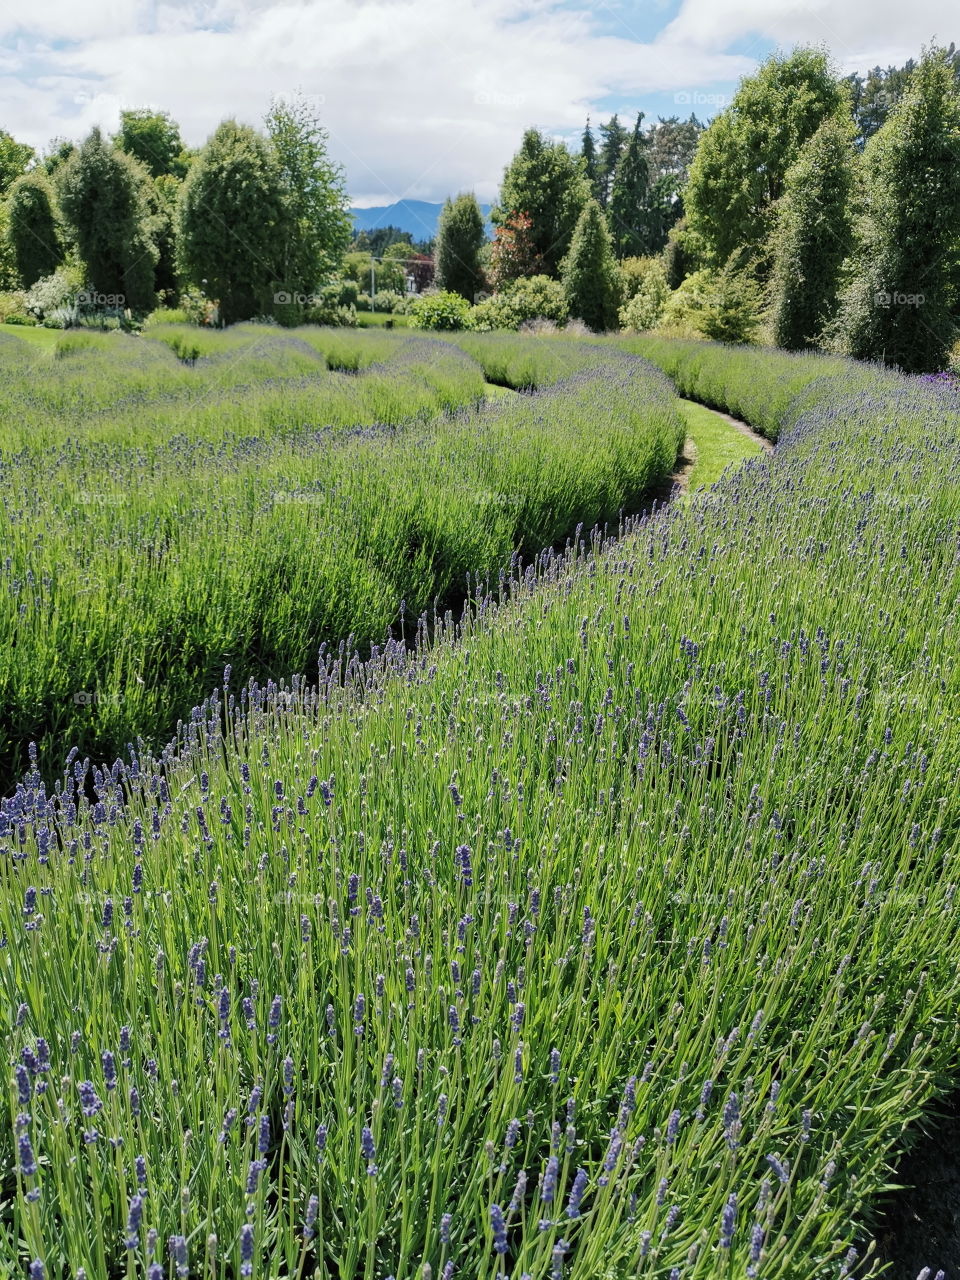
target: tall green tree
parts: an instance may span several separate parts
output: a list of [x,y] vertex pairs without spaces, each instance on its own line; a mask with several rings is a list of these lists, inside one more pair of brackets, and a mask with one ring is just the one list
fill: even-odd
[[774,340],[781,348],[800,350],[818,345],[823,332],[836,313],[843,265],[852,247],[853,205],[857,171],[853,120],[831,115],[803,147],[795,164],[788,170],[779,211],[772,285],[773,301],[772,313]]
[[[874,67],[864,75],[857,73],[845,77],[844,82],[850,94],[852,111],[857,133],[857,144],[862,149],[870,138],[882,128],[894,107],[906,92],[917,63],[911,58],[902,66]],[[960,50],[951,42],[949,47],[941,51],[943,59],[956,78],[960,79]]]
[[292,99],[274,100],[266,119],[266,126],[278,167],[290,216],[280,245],[281,279],[296,290],[310,292],[334,271],[350,242],[352,226],[348,212],[348,200],[343,169],[329,157],[329,136],[304,98],[299,96]]
[[481,263],[481,254],[486,238],[483,217],[474,193],[462,193],[453,200],[446,201],[439,217],[435,256],[435,278],[439,289],[457,293],[473,303],[484,284],[484,275]]
[[15,269],[24,288],[28,289],[39,279],[53,273],[62,261],[64,255],[59,216],[53,191],[44,171],[41,167],[19,177],[11,187],[7,202],[7,234],[12,252]]
[[615,174],[607,210],[607,218],[617,258],[639,256],[645,251],[647,242],[645,214],[648,189],[649,169],[646,154],[646,141],[641,128],[643,117],[642,111],[637,117],[635,125]]
[[800,47],[788,55],[775,54],[741,84],[730,106],[714,119],[701,138],[683,198],[690,229],[701,239],[709,264],[722,265],[737,251],[742,261],[753,260],[759,275],[766,276],[770,265],[769,238],[774,219],[774,206],[783,194],[786,174],[802,147],[828,117],[849,112],[847,94],[834,75],[824,52]]
[[154,179],[168,174],[181,179],[186,175],[189,162],[178,125],[167,112],[152,111],[146,107],[122,111],[120,128],[114,140],[118,147],[139,161]]
[[614,114],[609,121],[600,125],[601,144],[599,162],[599,202],[604,209],[611,194],[616,171],[629,138],[629,131],[619,120],[618,115]]
[[26,144],[17,142],[8,132],[0,130],[0,198],[4,197],[16,179],[24,173],[35,155],[33,148]]
[[524,135],[520,149],[505,171],[498,205],[490,214],[496,227],[518,226],[517,218],[529,219],[528,236],[538,270],[555,277],[559,274],[560,264],[567,252],[578,219],[590,196],[589,184],[579,162],[561,142],[553,143],[536,129],[528,129]]
[[273,146],[252,128],[228,119],[220,124],[194,162],[183,185],[178,212],[178,244],[181,269],[185,278],[218,301],[221,323],[230,324],[271,310],[284,278],[284,249],[292,234],[285,182]]
[[867,185],[867,214],[859,230],[859,241],[837,325],[840,343],[855,358],[881,360],[913,374],[944,369],[956,333],[951,307],[960,231],[960,89],[941,48],[928,49],[913,74],[905,96],[897,103],[884,126],[868,143],[864,157]]
[[582,137],[580,154],[583,164],[583,169],[594,198],[600,199],[601,193],[599,158],[589,118],[588,116]]
[[611,236],[602,210],[597,202],[591,198],[580,215],[563,268],[562,280],[569,314],[595,331],[602,332],[616,327],[620,292],[620,284]]
[[96,127],[63,167],[58,187],[61,212],[73,230],[76,246],[88,272],[89,282],[101,293],[123,295],[127,308],[148,309],[154,303],[154,266],[158,256],[149,232],[148,175],[139,163],[107,142]]

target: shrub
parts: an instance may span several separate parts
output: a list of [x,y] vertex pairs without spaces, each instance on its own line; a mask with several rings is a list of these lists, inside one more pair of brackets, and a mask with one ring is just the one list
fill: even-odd
[[35,323],[35,318],[29,315],[27,311],[27,295],[25,291],[19,290],[0,292],[0,323],[23,323],[30,324]]
[[[67,316],[77,314],[77,295],[84,289],[83,271],[75,266],[62,266],[50,275],[40,279],[26,292],[26,309],[39,319],[64,321]],[[64,323],[58,322],[51,327],[65,327]]]
[[460,295],[446,290],[434,293],[422,295],[410,308],[410,325],[415,328],[434,330],[457,330],[467,327],[470,311],[470,304]]
[[627,301],[619,312],[619,321],[622,328],[639,331],[653,328],[660,320],[670,295],[670,291],[662,261],[658,258],[638,258],[627,259],[621,266],[621,276]]
[[663,325],[682,331],[692,331],[712,340],[727,343],[751,342],[760,323],[761,295],[758,285],[748,276],[729,267],[719,271],[706,267],[690,275],[670,297],[662,313]]
[[167,308],[161,307],[154,310],[144,319],[143,326],[144,330],[165,324],[174,324],[181,325],[194,323],[193,319],[185,308]]
[[470,312],[471,327],[481,331],[497,329],[519,329],[525,322],[541,319],[563,325],[569,315],[563,285],[543,274],[514,280],[500,293],[478,304]]

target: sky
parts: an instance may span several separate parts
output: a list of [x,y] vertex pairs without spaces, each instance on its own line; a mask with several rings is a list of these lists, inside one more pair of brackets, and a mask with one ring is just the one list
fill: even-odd
[[330,135],[330,153],[344,168],[352,204],[369,207],[406,199],[438,201],[461,190],[473,190],[482,201],[494,200],[504,168],[529,125],[575,144],[588,114],[595,123],[617,111],[624,118],[697,114],[707,120],[728,103],[739,81],[771,51],[801,43],[825,46],[841,73],[903,62],[935,38],[943,44],[960,36],[955,0],[666,0],[255,0],[4,0],[0,7],[0,127],[41,150],[54,135],[80,140],[94,124],[113,132],[122,109],[145,106],[170,111],[190,146],[200,145],[225,116],[259,126],[272,99],[300,92],[311,102]]

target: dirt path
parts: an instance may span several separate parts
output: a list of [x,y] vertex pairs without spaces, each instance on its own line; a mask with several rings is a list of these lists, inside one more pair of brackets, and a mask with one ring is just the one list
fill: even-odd
[[771,455],[774,451],[774,443],[754,430],[746,423],[724,412],[714,409],[709,405],[702,406],[708,408],[720,418],[759,445],[764,452]]

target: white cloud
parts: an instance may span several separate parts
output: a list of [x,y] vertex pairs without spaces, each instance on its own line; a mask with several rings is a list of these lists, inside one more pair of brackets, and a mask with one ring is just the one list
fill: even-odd
[[[180,122],[188,142],[197,145],[228,115],[259,124],[272,96],[300,89],[316,98],[321,116],[331,133],[333,154],[346,166],[351,193],[365,203],[407,198],[437,199],[461,188],[475,188],[482,199],[493,198],[505,164],[529,123],[568,135],[580,129],[586,112],[607,97],[633,104],[656,92],[696,94],[735,81],[754,67],[751,56],[726,52],[735,39],[755,31],[775,40],[824,39],[843,57],[868,46],[877,30],[888,47],[913,53],[936,27],[931,0],[921,0],[906,17],[890,0],[879,0],[890,21],[875,19],[865,0],[839,11],[821,0],[793,8],[779,0],[684,0],[678,15],[653,42],[632,38],[625,13],[604,4],[564,7],[554,0],[233,0],[37,0],[0,11],[0,119],[4,128],[40,147],[56,133],[79,138],[95,123],[113,130],[122,107],[149,105],[168,109]],[[826,21],[839,27],[832,39]]]

